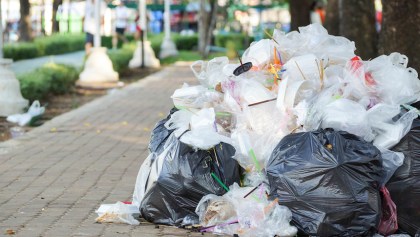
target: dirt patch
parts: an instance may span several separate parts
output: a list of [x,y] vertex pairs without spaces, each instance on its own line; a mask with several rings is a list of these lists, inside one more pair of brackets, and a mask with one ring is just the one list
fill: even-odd
[[[0,116],[0,142],[5,141],[26,132],[30,131],[35,126],[39,126],[57,116],[77,108],[97,98],[106,94],[107,90],[77,90],[74,88],[70,93],[62,95],[51,95],[46,101],[41,101],[41,105],[47,104],[46,111],[42,117],[31,126],[20,127],[16,124],[11,123],[6,121],[6,118]],[[158,71],[159,70],[147,68],[143,69],[138,68],[127,70],[120,74],[120,80],[125,83],[126,86]]]

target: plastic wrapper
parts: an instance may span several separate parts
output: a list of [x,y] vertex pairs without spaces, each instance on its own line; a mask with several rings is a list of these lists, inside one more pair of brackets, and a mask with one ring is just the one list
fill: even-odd
[[278,198],[281,204],[290,208],[293,214],[293,222],[304,234],[315,236],[367,236],[376,233],[381,215],[380,207],[381,203],[379,191],[382,167],[381,154],[379,150],[371,144],[353,135],[343,132],[337,132],[329,130],[318,130],[320,131],[292,134],[282,139],[274,151],[267,165],[266,170],[270,186],[270,196]]
[[208,90],[204,87],[200,85],[198,86],[188,86],[186,83],[182,88],[175,90],[174,94],[170,97],[173,99],[174,106],[179,109],[187,109],[192,108],[199,109],[208,107],[212,107],[217,102],[222,100],[222,96],[218,91]]
[[374,126],[378,132],[378,134],[375,138],[373,142],[374,145],[381,148],[390,148],[397,144],[402,138],[404,136],[408,133],[412,124],[413,120],[418,117],[417,111],[411,110],[403,115],[395,122],[392,121],[388,123],[382,121],[372,122],[372,126]]
[[376,93],[382,102],[389,104],[394,104],[398,105],[403,104],[409,104],[419,100],[420,88],[420,82],[416,71],[411,68],[409,69],[405,68],[406,62],[402,64],[398,63],[400,56],[394,54],[390,56],[383,55],[369,61],[367,63],[366,69],[373,80]]
[[163,159],[156,159],[156,162],[161,162],[161,170],[158,177],[155,182],[149,184],[150,187],[146,193],[141,203],[140,212],[145,219],[156,224],[181,225],[184,218],[189,215],[195,215],[195,208],[202,197],[208,194],[223,195],[226,191],[221,184],[228,186],[240,180],[240,168],[237,162],[231,158],[235,152],[233,147],[225,143],[221,143],[209,150],[195,150],[189,146],[179,141],[175,136],[171,136],[167,142],[168,144],[160,155]]
[[403,165],[398,168],[386,186],[390,192],[391,196],[397,207],[398,224],[400,229],[407,232],[413,236],[417,234],[420,229],[420,202],[419,204],[420,196],[420,119],[414,119],[411,129],[406,136],[402,138],[400,142],[396,146],[392,148],[393,151],[402,152],[405,156]]
[[329,35],[325,28],[321,25],[316,23],[303,27],[299,27],[299,32],[295,31],[286,34],[278,30],[274,30],[274,38],[279,44],[283,61],[287,61],[292,57],[310,53],[314,54],[319,58],[326,58],[331,66],[332,65],[342,64],[354,57],[355,43],[343,37]]
[[141,223],[133,217],[133,214],[138,214],[139,212],[136,206],[130,204],[126,204],[121,202],[118,202],[114,204],[102,204],[96,212],[99,216],[95,221],[99,223],[124,223],[132,225],[138,225]]
[[209,88],[215,88],[218,83],[222,82],[229,77],[223,73],[223,68],[229,63],[229,59],[226,57],[217,57],[207,62],[201,60],[197,61],[190,66],[192,70],[198,80],[204,87]]
[[367,113],[364,107],[358,103],[347,99],[338,99],[326,105],[325,106],[322,111],[322,120],[321,127],[325,129],[326,128],[332,128],[338,131],[345,131],[363,138],[367,141],[371,141],[374,139],[374,135],[372,131],[368,120],[367,119]]
[[271,40],[267,39],[266,39],[261,40],[256,42],[253,42],[250,46],[244,53],[242,57],[242,61],[245,62],[252,62],[252,65],[262,68],[266,66],[269,62],[270,61],[272,56],[271,53],[273,49],[273,44]]
[[215,233],[232,235],[237,234],[241,236],[260,236],[264,237],[281,236],[293,236],[297,234],[297,229],[289,224],[293,215],[288,208],[283,206],[278,205],[277,200],[267,200],[265,193],[267,191],[265,185],[261,184],[256,187],[246,187],[242,188],[235,184],[230,187],[230,191],[221,197],[213,195],[208,195],[203,198],[198,205],[196,211],[200,218],[200,223],[204,226],[203,230],[207,232],[211,231]]

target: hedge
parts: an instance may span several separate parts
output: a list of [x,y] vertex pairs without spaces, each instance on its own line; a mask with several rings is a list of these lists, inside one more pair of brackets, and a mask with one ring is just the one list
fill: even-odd
[[[36,38],[33,42],[21,42],[5,44],[4,47],[4,56],[7,58],[11,58],[15,61],[25,59],[29,59],[49,55],[54,55],[68,53],[77,51],[84,50],[85,42],[85,34],[55,34],[50,36]],[[109,48],[112,48],[112,36],[102,36],[101,41],[102,46]],[[130,42],[134,40],[134,36],[130,35],[125,36]],[[118,48],[122,48],[123,43],[120,39],[118,43]]]
[[40,56],[39,51],[36,45],[32,43],[29,43],[24,42],[20,43],[10,44],[5,44],[3,48],[4,57],[6,58],[10,58],[16,61],[17,60],[27,59],[34,58]]
[[[252,37],[246,36],[245,34],[231,33],[229,34],[219,34],[215,36],[215,45],[220,47],[227,48],[231,47],[231,45],[235,45],[235,50],[242,50],[248,48],[250,43],[254,41],[254,38]],[[248,37],[248,42],[246,42],[247,38]]]
[[66,65],[62,64],[48,63],[37,69],[32,72],[23,74],[17,77],[20,83],[22,93],[23,97],[31,101],[37,100],[44,99],[51,93],[56,94],[64,94],[69,92],[78,78],[79,72],[76,68]]
[[82,34],[75,34],[69,35],[61,34],[51,35],[52,36],[38,38],[34,40],[34,44],[37,46],[40,55],[44,56],[45,55],[54,55],[72,52],[82,50],[84,49],[85,40],[85,36]]
[[129,46],[125,46],[121,49],[115,50],[108,50],[108,52],[107,53],[112,62],[114,70],[120,73],[128,68],[129,61],[132,59],[135,48],[135,44],[131,45],[131,43]]

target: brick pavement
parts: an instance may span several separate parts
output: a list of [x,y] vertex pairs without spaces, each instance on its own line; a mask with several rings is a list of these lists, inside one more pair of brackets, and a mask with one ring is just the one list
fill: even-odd
[[150,224],[143,224],[139,226],[133,226],[122,224],[96,224],[94,220],[97,216],[94,211],[103,203],[131,200],[136,177],[141,164],[148,154],[147,148],[150,132],[156,122],[165,116],[173,104],[169,96],[185,81],[196,83],[188,66],[171,66],[123,89],[115,91],[75,110],[57,117],[38,128],[17,139],[0,143],[0,236],[4,235],[7,229],[12,229],[17,233],[13,236],[142,236],[202,236],[198,233],[191,233],[171,227],[156,228]]

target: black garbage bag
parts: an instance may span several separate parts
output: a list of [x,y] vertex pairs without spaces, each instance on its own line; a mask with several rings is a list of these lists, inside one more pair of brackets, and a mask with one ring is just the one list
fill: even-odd
[[414,119],[410,132],[391,150],[403,153],[405,157],[403,165],[398,168],[390,180],[386,185],[397,208],[398,224],[400,229],[407,232],[413,236],[420,231],[420,119]]
[[344,132],[337,132],[330,130],[317,130],[319,131],[293,134],[284,137],[274,150],[267,164],[266,170],[270,187],[270,196],[279,198],[279,204],[287,206],[293,212],[293,223],[299,230],[307,235],[316,236],[370,236],[375,233],[381,217],[381,202],[379,190],[379,183],[381,179],[382,164],[380,151],[370,143],[366,142],[355,136]]
[[161,171],[157,179],[151,186],[146,193],[141,204],[140,209],[142,217],[151,222],[158,224],[174,225],[180,226],[185,216],[196,217],[195,210],[198,203],[204,195],[211,194],[222,195],[227,191],[214,179],[217,178],[227,186],[231,185],[235,182],[240,183],[240,167],[236,160],[231,157],[235,154],[235,149],[230,144],[221,143],[209,150],[197,150],[181,142],[174,135],[170,138],[171,145],[166,147],[159,157],[155,162],[162,162]]
[[150,140],[148,148],[149,148],[150,153],[155,153],[159,154],[163,151],[164,145],[166,141],[170,135],[174,130],[169,130],[163,125],[171,118],[172,114],[179,110],[175,109],[177,108],[171,108],[170,112],[166,118],[161,120],[157,123],[152,131]]

